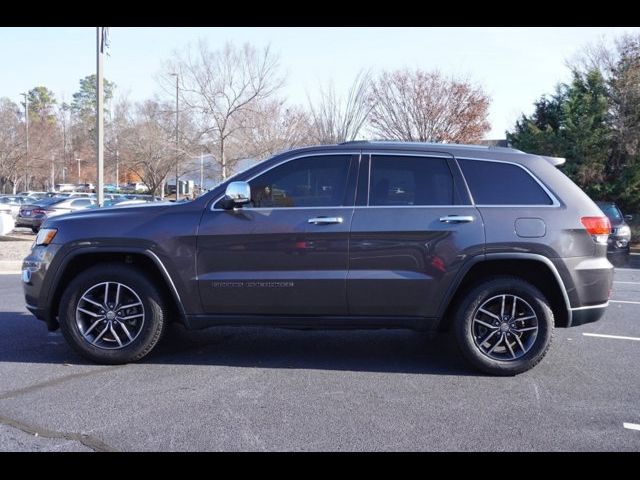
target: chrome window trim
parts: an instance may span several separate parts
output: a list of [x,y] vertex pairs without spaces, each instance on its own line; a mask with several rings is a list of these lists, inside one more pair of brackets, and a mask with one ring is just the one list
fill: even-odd
[[[330,155],[335,156],[340,156],[357,155],[361,157],[361,150],[347,150],[345,151],[326,151],[314,153],[306,153],[287,158],[247,179],[243,181],[249,182],[273,169],[291,161],[303,158],[319,156],[326,156]],[[268,210],[281,209],[285,210],[298,209],[315,209],[338,208],[353,208],[353,206],[349,206],[319,207],[260,207],[256,208],[250,207],[243,207],[243,209],[255,211],[260,210]],[[224,198],[224,194],[216,199],[211,203],[210,211],[227,211],[223,209],[214,209],[215,205],[222,199]],[[231,176],[227,181],[231,179]]]
[[[466,157],[455,157],[456,161],[461,160],[466,160],[481,161],[507,164],[516,166],[522,169],[539,185],[552,201],[552,205],[538,204],[477,204],[469,187],[469,192],[473,205],[477,207],[510,208],[525,208],[529,207],[544,208],[556,208],[561,206],[561,204],[555,195],[538,179],[536,175],[523,165],[515,162],[483,158]],[[466,183],[466,177],[461,165],[459,163],[465,183]]]

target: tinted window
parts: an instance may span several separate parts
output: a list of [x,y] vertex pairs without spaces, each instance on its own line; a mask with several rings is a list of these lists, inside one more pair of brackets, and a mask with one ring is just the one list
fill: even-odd
[[616,222],[622,220],[623,216],[618,208],[615,204],[604,204],[598,203],[599,207],[608,218]]
[[446,160],[442,158],[403,156],[390,156],[372,155],[369,201],[370,206],[443,205],[454,205],[453,192],[453,179]]
[[486,161],[464,160],[460,159],[459,163],[476,204],[481,205],[552,205],[552,200],[530,174],[521,167],[511,164]]
[[344,204],[351,155],[342,156],[315,156],[293,160],[271,170],[249,182],[251,189],[251,205],[256,208],[291,207],[340,206]]

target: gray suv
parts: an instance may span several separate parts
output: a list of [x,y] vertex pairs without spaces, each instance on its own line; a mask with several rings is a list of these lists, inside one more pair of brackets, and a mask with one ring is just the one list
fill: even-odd
[[283,153],[260,163],[230,179],[194,201],[87,210],[46,220],[22,269],[27,308],[51,330],[60,328],[69,344],[80,354],[98,363],[115,364],[140,360],[154,348],[170,321],[182,322],[189,330],[219,325],[252,325],[300,328],[405,328],[454,332],[462,354],[478,369],[494,375],[514,375],[532,368],[547,354],[555,327],[568,327],[600,319],[608,305],[614,269],[606,257],[609,220],[586,194],[556,168],[563,160],[497,147],[365,141],[305,148]]

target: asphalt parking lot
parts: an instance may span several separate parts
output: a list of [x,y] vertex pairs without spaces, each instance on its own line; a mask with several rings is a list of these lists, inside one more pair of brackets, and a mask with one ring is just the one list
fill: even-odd
[[19,275],[0,275],[0,451],[180,450],[291,450],[550,451],[640,451],[640,256],[634,256],[631,267],[616,270],[612,301],[604,320],[572,329],[558,329],[550,353],[535,369],[513,378],[489,378],[470,369],[460,357],[450,337],[405,331],[295,331],[253,328],[216,328],[189,333],[176,326],[144,363],[113,367],[90,364],[70,351],[59,332],[51,333],[24,309]]

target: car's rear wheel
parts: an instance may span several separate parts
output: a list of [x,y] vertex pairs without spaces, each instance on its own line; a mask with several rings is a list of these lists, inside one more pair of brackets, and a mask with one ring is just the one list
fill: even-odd
[[167,322],[167,309],[164,301],[156,286],[139,270],[131,266],[118,264],[99,264],[85,271],[76,277],[69,285],[61,298],[59,312],[59,321],[63,335],[67,341],[79,354],[96,362],[107,364],[118,364],[132,362],[139,360],[149,353],[160,339]]
[[554,319],[552,311],[546,298],[535,286],[517,277],[493,277],[469,291],[455,312],[455,333],[458,344],[464,356],[475,367],[487,373],[495,375],[515,375],[531,369],[542,360],[549,348],[552,340],[554,328]]

